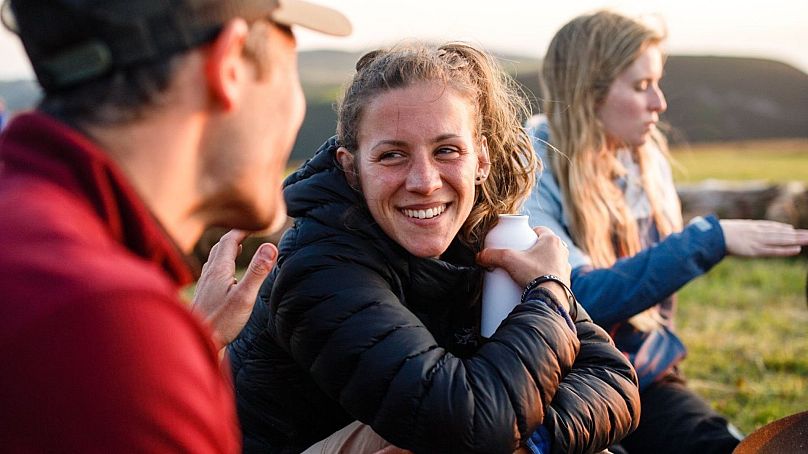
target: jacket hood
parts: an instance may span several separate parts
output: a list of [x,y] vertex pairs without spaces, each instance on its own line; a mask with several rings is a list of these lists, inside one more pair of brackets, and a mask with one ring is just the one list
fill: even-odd
[[[283,184],[283,192],[289,216],[296,218],[301,217],[312,217],[321,221],[323,216],[331,213],[323,213],[322,209],[330,206],[351,207],[364,207],[365,203],[361,193],[350,187],[336,158],[336,152],[338,148],[336,136],[327,140],[315,153],[313,157],[308,160],[297,170],[286,178]],[[326,220],[335,218],[329,216]]]
[[298,222],[302,220],[311,220],[322,227],[313,229],[322,233],[329,231],[350,231],[352,235],[373,243],[387,258],[409,256],[405,249],[387,236],[374,220],[367,207],[364,197],[361,192],[351,187],[346,179],[343,171],[336,158],[336,152],[339,147],[335,136],[330,138],[296,171],[285,179],[283,186],[283,192],[288,214]]
[[351,233],[371,242],[392,268],[401,276],[409,276],[402,285],[418,297],[404,303],[417,311],[413,304],[424,308],[446,306],[438,301],[457,292],[464,294],[479,291],[473,283],[479,282],[481,270],[474,262],[474,254],[456,238],[441,259],[419,258],[412,255],[387,235],[372,218],[362,194],[348,184],[343,171],[336,158],[337,140],[335,136],[327,140],[310,159],[284,181],[283,190],[289,216],[296,218],[307,218],[330,228]]

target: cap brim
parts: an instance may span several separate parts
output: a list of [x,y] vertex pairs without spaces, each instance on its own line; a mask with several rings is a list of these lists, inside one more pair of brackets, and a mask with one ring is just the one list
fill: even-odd
[[352,31],[352,26],[349,20],[341,13],[333,9],[301,0],[279,0],[279,5],[271,14],[272,20],[281,24],[289,26],[296,25],[327,34],[337,36],[348,36]]
[[10,0],[5,0],[0,7],[0,21],[6,29],[16,34],[20,34],[19,33],[15,17],[13,12],[11,9]]

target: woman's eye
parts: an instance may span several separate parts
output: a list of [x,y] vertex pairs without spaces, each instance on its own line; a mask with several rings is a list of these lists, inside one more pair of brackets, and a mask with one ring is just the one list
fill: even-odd
[[647,81],[640,81],[636,86],[636,90],[640,92],[647,90],[649,86],[649,82]]
[[459,155],[459,150],[453,147],[441,147],[436,150],[436,155],[440,157],[446,158],[450,158]]
[[379,162],[380,161],[386,161],[393,160],[404,157],[404,154],[398,151],[389,151],[387,152],[381,153],[378,157]]

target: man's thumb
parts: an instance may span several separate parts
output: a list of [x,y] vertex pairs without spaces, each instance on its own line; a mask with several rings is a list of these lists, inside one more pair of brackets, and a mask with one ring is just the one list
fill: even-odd
[[264,243],[258,248],[251,261],[245,273],[242,277],[241,284],[249,289],[255,288],[257,290],[276,263],[278,255],[278,251],[276,246],[270,243]]

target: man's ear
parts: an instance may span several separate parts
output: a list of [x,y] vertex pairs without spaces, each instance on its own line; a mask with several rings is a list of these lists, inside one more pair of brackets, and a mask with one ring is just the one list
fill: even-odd
[[358,189],[359,187],[357,173],[354,164],[354,155],[348,151],[345,147],[339,147],[336,153],[336,157],[345,175],[346,179],[351,186]]
[[236,18],[228,21],[209,47],[205,62],[205,75],[211,97],[221,105],[224,110],[232,111],[238,103],[241,95],[241,87],[250,75],[246,60],[243,56],[243,52],[249,30],[248,24],[242,18]]
[[482,136],[480,144],[480,148],[478,154],[478,163],[476,179],[476,183],[480,184],[487,179],[490,173],[490,159],[487,142],[487,138],[484,136]]

